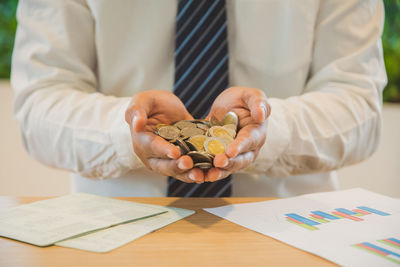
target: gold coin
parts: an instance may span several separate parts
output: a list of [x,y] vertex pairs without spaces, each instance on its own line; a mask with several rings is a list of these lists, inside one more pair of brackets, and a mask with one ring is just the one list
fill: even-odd
[[213,155],[221,154],[225,153],[225,144],[221,139],[212,137],[207,139],[204,145],[207,152],[208,152]]
[[236,131],[230,128],[224,128],[224,126],[222,126],[229,134],[232,138],[235,138],[236,136]]
[[227,113],[226,113],[222,120],[222,124],[225,125],[232,124],[236,126],[237,128],[238,122],[238,117],[236,113],[231,111]]
[[209,135],[213,137],[220,137],[226,135],[233,137],[237,133],[229,129],[226,129],[220,126],[214,126],[209,129]]
[[163,138],[169,140],[176,139],[179,137],[180,131],[179,129],[173,126],[163,126],[158,129],[158,135],[159,135]]
[[237,128],[236,125],[232,124],[229,124],[221,126],[226,129],[230,129],[236,132]]
[[190,137],[188,141],[195,147],[197,151],[200,151],[204,149],[204,143],[207,137],[204,135],[197,135]]
[[219,139],[221,139],[225,144],[227,146],[235,140],[230,136],[226,135],[222,136],[220,136]]

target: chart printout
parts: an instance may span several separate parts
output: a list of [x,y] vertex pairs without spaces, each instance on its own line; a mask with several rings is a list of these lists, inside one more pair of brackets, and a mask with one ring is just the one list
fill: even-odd
[[361,189],[348,190],[311,194],[290,198],[269,201],[230,205],[205,210],[218,216],[255,231],[269,236],[298,248],[320,256],[338,264],[348,266],[400,266],[400,200]]

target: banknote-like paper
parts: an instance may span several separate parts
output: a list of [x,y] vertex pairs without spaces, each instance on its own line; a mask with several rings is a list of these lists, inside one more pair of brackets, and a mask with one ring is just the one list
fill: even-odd
[[167,212],[167,210],[156,206],[120,200],[82,193],[69,195],[51,199],[39,201],[33,203],[11,208],[0,213],[0,236],[2,236],[21,241],[39,246],[47,246],[63,240],[97,230],[124,223],[156,215]]
[[[66,247],[96,252],[107,252],[124,245],[147,234],[152,232],[174,222],[184,218],[194,213],[194,211],[170,207],[161,207],[168,212],[132,222],[119,225],[79,237],[56,243],[56,245]],[[160,208],[160,206],[154,206]]]

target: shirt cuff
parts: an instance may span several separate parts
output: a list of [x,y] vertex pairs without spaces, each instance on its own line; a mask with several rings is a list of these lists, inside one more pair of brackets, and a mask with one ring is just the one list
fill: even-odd
[[121,168],[121,173],[125,173],[131,170],[141,168],[145,167],[134,151],[132,143],[131,135],[128,123],[125,120],[125,112],[129,105],[131,98],[129,97],[121,98],[120,107],[118,111],[114,122],[113,122],[110,134],[113,145],[114,145]]
[[290,176],[290,173],[277,163],[289,144],[290,138],[289,114],[286,109],[284,100],[276,98],[271,98],[267,100],[271,108],[271,114],[266,122],[268,123],[266,141],[261,149],[257,158],[254,163],[247,168],[245,172],[258,173],[262,173],[267,175],[270,177],[275,177]]

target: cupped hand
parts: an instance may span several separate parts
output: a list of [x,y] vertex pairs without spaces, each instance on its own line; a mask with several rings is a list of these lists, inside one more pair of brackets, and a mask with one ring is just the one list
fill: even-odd
[[158,124],[170,124],[182,120],[192,120],[193,118],[188,112],[179,98],[170,92],[162,90],[150,90],[135,95],[132,99],[125,113],[125,121],[129,124],[132,139],[132,143],[135,153],[148,168],[162,175],[174,177],[184,182],[191,183],[195,182],[200,183],[204,181],[204,173],[200,169],[194,168],[192,159],[188,155],[181,156],[179,148],[153,133]]
[[267,98],[261,90],[255,88],[239,87],[232,87],[225,90],[217,97],[212,106],[208,117],[213,116],[220,120],[227,112],[232,111],[238,114],[239,122],[237,135],[233,142],[228,145],[224,154],[219,154],[214,157],[214,168],[209,169],[204,180],[211,182],[225,178],[231,174],[247,167],[257,158],[258,154],[266,139],[267,125],[267,119],[270,115],[271,109],[267,102]]

